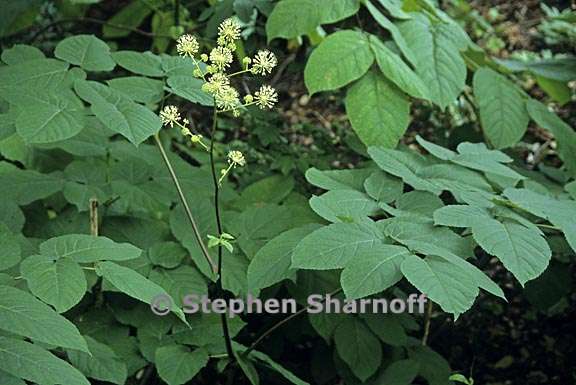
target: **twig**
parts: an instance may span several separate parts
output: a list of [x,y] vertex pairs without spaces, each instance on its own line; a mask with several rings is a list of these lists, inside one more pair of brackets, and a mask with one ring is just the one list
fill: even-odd
[[99,234],[98,206],[99,206],[97,198],[92,198],[89,200],[90,208],[90,231],[91,235],[96,236],[100,235]]
[[94,18],[88,17],[82,17],[78,18],[66,18],[55,21],[45,26],[36,32],[32,37],[27,40],[30,42],[36,40],[41,34],[57,25],[69,23],[90,23],[109,26],[117,29],[126,30],[149,38],[160,37],[171,38],[172,36],[165,34],[158,34],[123,25],[112,23]]
[[295,60],[296,56],[297,56],[296,53],[292,53],[288,56],[287,56],[285,60],[281,63],[276,72],[270,83],[272,87],[273,86],[278,82],[288,65]]
[[[287,323],[291,320],[306,312],[310,309],[312,305],[309,305],[290,315],[281,320],[273,325],[258,337],[242,354],[243,357],[246,357],[250,352],[254,350],[257,345],[261,342],[269,335],[282,326]],[[328,294],[328,295],[333,296],[339,294],[343,290],[340,288]]]
[[[217,110],[214,106],[213,113],[213,121],[211,133],[210,147],[209,149],[211,170],[214,188],[214,202],[218,236],[220,238],[223,232],[223,231],[219,206],[219,188],[218,175],[216,174],[216,170],[214,158],[214,152],[215,134],[217,126]],[[229,331],[227,314],[223,313],[221,315],[221,321],[225,342],[226,350],[231,361],[234,362],[235,358],[233,350]],[[220,296],[224,293],[222,283],[222,244],[220,243],[217,247],[218,252],[217,269],[218,276],[216,284]]]
[[158,134],[155,134],[154,137],[156,144],[160,151],[165,164],[168,169],[179,196],[181,202],[184,208],[186,214],[192,227],[194,235],[201,249],[202,253],[212,269],[214,273],[217,273],[217,267],[214,263],[202,239],[202,237],[196,222],[193,216],[180,184],[177,176],[159,138]]
[[431,318],[433,306],[433,302],[430,300],[428,300],[427,307],[427,309],[425,317],[424,332],[421,343],[424,346],[426,346],[430,331]]

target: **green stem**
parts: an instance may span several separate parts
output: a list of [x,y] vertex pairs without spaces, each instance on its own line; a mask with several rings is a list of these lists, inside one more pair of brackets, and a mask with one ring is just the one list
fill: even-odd
[[426,346],[427,344],[430,331],[431,319],[432,316],[433,302],[429,300],[427,304],[427,308],[425,317],[424,332],[421,343],[421,345]]
[[[248,103],[242,104],[239,106],[244,107],[250,106],[256,104],[256,102],[252,102]],[[224,113],[229,112],[235,110],[231,108],[230,109],[220,110],[219,113]]]
[[251,70],[247,69],[239,71],[233,73],[227,76],[230,77],[228,78],[235,76],[248,72],[251,72]]
[[[214,188],[214,202],[217,227],[217,236],[220,238],[223,232],[222,224],[219,205],[219,186],[218,177],[216,171],[214,156],[214,150],[215,136],[217,125],[217,109],[213,108],[213,118],[209,150],[211,170]],[[221,320],[226,349],[228,355],[231,361],[235,360],[229,331],[227,314],[223,313],[221,316]],[[222,255],[223,251],[221,243],[217,246],[218,253],[217,268],[218,276],[216,284],[219,296],[224,294],[222,283]]]
[[157,133],[154,137],[156,144],[160,151],[165,164],[168,169],[179,196],[180,199],[193,230],[194,235],[199,245],[204,256],[214,273],[218,272],[217,266],[213,262],[207,249],[202,239],[202,237],[197,224],[193,216],[180,184],[178,178],[168,157],[166,151],[165,151]]
[[549,229],[560,231],[564,231],[560,228],[552,225],[542,224],[535,224],[539,227]]
[[220,186],[222,182],[232,168],[233,166],[233,164],[230,164],[228,168],[223,172],[218,181],[218,183]]

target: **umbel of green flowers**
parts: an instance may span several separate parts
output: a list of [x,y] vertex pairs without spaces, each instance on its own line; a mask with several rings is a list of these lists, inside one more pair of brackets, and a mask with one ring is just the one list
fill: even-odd
[[[251,105],[255,105],[262,109],[271,109],[278,100],[277,90],[268,85],[263,85],[253,94],[248,93],[240,100],[240,94],[231,84],[232,77],[247,73],[264,76],[271,73],[277,62],[275,55],[267,50],[259,50],[253,58],[247,57],[242,60],[243,69],[229,74],[230,67],[234,59],[233,53],[236,49],[236,41],[240,39],[241,33],[240,26],[232,19],[226,19],[219,25],[217,44],[208,54],[199,52],[200,46],[196,37],[188,34],[180,36],[177,41],[177,51],[180,56],[191,59],[195,65],[194,76],[203,80],[202,90],[213,96],[217,113],[231,112],[235,117],[239,116],[241,109]],[[208,150],[208,146],[204,143],[202,135],[191,132],[188,119],[182,119],[177,107],[168,104],[160,113],[160,117],[164,125],[172,127],[176,125],[180,128],[183,135],[190,137],[192,143],[197,144]],[[221,181],[233,167],[245,165],[245,159],[242,153],[238,151],[231,151],[228,155],[229,167],[222,171]]]

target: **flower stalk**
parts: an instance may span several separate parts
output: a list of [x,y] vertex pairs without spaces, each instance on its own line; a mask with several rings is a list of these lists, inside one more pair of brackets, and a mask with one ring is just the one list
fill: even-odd
[[[217,110],[213,109],[213,121],[212,125],[210,146],[209,148],[211,172],[213,181],[214,191],[213,199],[214,199],[215,214],[217,227],[217,237],[222,238],[223,230],[219,202],[219,189],[220,185],[217,177],[214,154],[215,135],[217,127]],[[235,359],[229,330],[227,314],[223,313],[221,315],[221,323],[225,342],[226,350],[228,354],[229,360],[234,361]],[[223,260],[222,256],[223,252],[223,246],[220,242],[217,247],[217,253],[218,257],[217,262],[217,267],[218,275],[216,283],[218,294],[223,296],[224,292],[222,281],[222,268]]]
[[207,248],[204,243],[197,224],[192,213],[177,176],[157,133],[154,137],[155,142],[161,153],[163,160],[168,170],[178,193],[181,203],[183,206],[187,217],[191,225],[195,237],[200,247],[202,254],[211,268],[214,274],[218,274],[218,268],[211,258]]
[[[242,69],[235,72],[227,73],[234,61],[234,52],[236,48],[236,42],[241,36],[240,26],[232,19],[227,19],[219,25],[217,45],[207,53],[200,53],[200,45],[196,37],[186,34],[178,38],[176,49],[179,55],[192,61],[194,65],[193,76],[203,80],[202,91],[210,95],[214,102],[209,144],[205,143],[201,134],[192,130],[188,120],[182,118],[177,107],[170,105],[164,107],[160,113],[160,117],[164,126],[177,127],[185,137],[189,138],[192,145],[198,145],[208,152],[213,186],[213,201],[218,234],[208,236],[208,246],[217,248],[217,259],[215,264],[210,256],[187,203],[178,179],[157,135],[155,139],[170,173],[195,234],[203,253],[216,275],[216,295],[222,297],[227,295],[223,285],[223,248],[233,252],[231,242],[235,237],[224,232],[220,208],[220,187],[232,170],[246,165],[246,159],[240,151],[230,150],[227,155],[228,166],[218,172],[216,166],[215,141],[219,114],[231,112],[235,118],[249,106],[255,105],[262,109],[271,109],[279,99],[275,89],[267,85],[262,85],[253,95],[249,91],[243,98],[232,83],[232,78],[247,73],[264,76],[270,73],[277,64],[277,60],[274,54],[267,50],[259,50],[253,58],[247,57],[242,60]],[[234,363],[235,357],[226,314],[222,314],[221,323],[228,358]]]

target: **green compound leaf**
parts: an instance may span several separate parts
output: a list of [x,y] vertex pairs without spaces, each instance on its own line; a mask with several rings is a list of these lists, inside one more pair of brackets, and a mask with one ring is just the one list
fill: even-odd
[[240,354],[236,354],[236,357],[238,364],[243,372],[249,380],[252,385],[260,385],[260,379],[257,371],[254,365],[251,361]]
[[382,357],[382,348],[379,340],[359,318],[348,317],[336,329],[334,338],[336,347],[338,354],[346,363],[355,375],[363,382],[376,372],[381,363]]
[[[133,270],[129,268],[121,266],[113,262],[100,262],[96,264],[96,272],[112,284],[115,288],[131,297],[148,304],[153,304],[153,300],[159,296],[169,297],[168,293],[160,286]],[[185,317],[183,311],[177,307],[173,300],[171,303],[163,303],[164,306],[172,305],[170,310],[176,314],[182,321],[186,323]]]
[[132,143],[138,145],[152,135],[158,132],[162,126],[160,118],[149,109],[132,101],[121,93],[113,89],[92,81],[77,81],[75,84],[75,89],[79,96],[91,104],[91,109],[94,114],[107,128],[122,135]]
[[2,51],[1,60],[5,63],[9,65],[13,65],[20,64],[26,61],[45,58],[45,55],[38,48],[28,45],[20,44],[16,44],[10,48]]
[[443,109],[455,101],[465,85],[467,69],[458,48],[450,37],[454,34],[450,25],[445,23],[432,23],[424,14],[417,14],[412,20],[400,22],[399,28],[416,60],[415,64],[416,72],[428,87],[431,100]]
[[179,385],[184,384],[193,379],[200,370],[207,365],[209,359],[207,351],[201,348],[191,351],[187,346],[173,344],[160,347],[156,350],[155,357],[155,361],[159,376],[170,385]]
[[[220,347],[225,350],[222,334],[221,315],[214,313],[204,313],[190,318],[190,326],[179,324],[174,327],[174,337],[175,342],[187,345],[202,346],[210,345]],[[245,325],[241,318],[237,317],[229,319],[229,326],[231,339],[235,337]]]
[[375,7],[369,0],[365,0],[364,3],[367,9],[377,23],[383,28],[389,32],[402,54],[408,61],[414,65],[417,61],[415,56],[398,27]]
[[61,92],[57,93],[46,93],[40,94],[30,93],[18,102],[26,104],[26,110],[21,112],[16,119],[16,129],[21,138],[28,143],[35,144],[41,144],[57,142],[71,138],[78,134],[84,128],[85,124],[84,107],[82,103],[73,93]]
[[[394,346],[405,346],[409,344],[408,337],[406,330],[413,321],[410,315],[404,314],[396,314],[388,312],[390,313],[370,313],[362,314],[361,317],[373,333],[384,343]],[[418,312],[423,305],[418,304]],[[413,330],[415,325],[411,325]]]
[[362,142],[368,146],[381,146],[389,148],[394,148],[407,129],[410,119],[410,103],[403,93],[381,75],[374,72],[369,72],[349,89],[345,100],[346,110],[353,128]]
[[54,55],[58,58],[66,61],[72,64],[77,65],[88,71],[110,71],[115,67],[115,63],[110,54],[110,49],[106,43],[92,35],[76,35],[63,40],[55,47]]
[[[15,234],[20,233],[24,226],[26,219],[22,211],[18,205],[13,201],[4,200],[0,202],[0,223],[6,226],[9,231]],[[0,224],[0,233],[5,233],[5,229]]]
[[123,261],[137,258],[141,255],[142,250],[128,243],[117,243],[105,237],[80,234],[69,234],[67,235],[52,238],[40,244],[40,253],[46,256],[64,258],[69,258],[79,263],[91,263],[104,260],[117,261]]
[[31,292],[43,301],[54,306],[59,313],[63,313],[71,308],[81,300],[87,289],[87,283],[83,270],[77,262],[69,258],[65,258],[55,259],[48,256],[36,255],[27,258],[23,261],[20,268],[22,275],[26,281]]
[[[12,375],[25,380],[44,385],[74,384],[81,385],[90,385],[90,382],[86,379],[82,373],[65,361],[57,357],[48,351],[37,345],[24,341],[6,337],[0,337],[0,369]],[[57,328],[46,333],[53,333],[58,330]]]
[[403,0],[378,0],[381,6],[393,17],[397,19],[411,19],[412,17],[409,12],[407,12],[402,9],[403,5]]
[[457,154],[451,150],[447,149],[443,147],[433,143],[425,140],[418,134],[416,137],[417,142],[432,155],[440,159],[445,160],[450,160],[454,158]]
[[393,201],[401,195],[403,190],[403,181],[380,171],[374,171],[364,182],[364,188],[369,196],[378,201],[388,203]]
[[538,125],[552,133],[557,141],[557,149],[559,156],[564,162],[565,167],[570,171],[573,177],[576,176],[576,132],[553,112],[549,111],[545,105],[530,98],[527,103],[527,109],[530,116]]
[[175,75],[169,77],[167,81],[170,91],[181,97],[194,103],[197,103],[206,106],[213,106],[214,102],[213,97],[202,90],[203,80],[187,75]]
[[317,223],[304,226],[286,231],[277,236],[264,245],[256,254],[252,260],[248,268],[247,275],[249,290],[252,291],[268,287],[285,279],[295,276],[295,271],[290,269],[292,253],[300,241],[309,234],[320,227]]
[[357,299],[381,292],[398,282],[402,277],[400,266],[403,260],[410,252],[405,248],[401,246],[387,245],[382,245],[376,249],[361,253],[352,261],[346,266],[341,275],[341,284],[347,299]]
[[310,94],[313,94],[320,91],[335,90],[344,86],[359,78],[366,73],[374,61],[374,57],[367,38],[363,33],[350,30],[343,30],[330,35],[313,51],[306,65],[304,76],[306,86]]
[[500,149],[512,146],[518,142],[523,136],[527,129],[529,120],[526,110],[524,99],[517,86],[503,76],[488,68],[480,68],[474,75],[473,84],[475,97],[479,107],[480,117],[484,134],[490,143],[496,148]]
[[479,291],[477,285],[474,280],[467,271],[456,265],[438,257],[431,256],[423,259],[414,255],[408,255],[401,264],[401,271],[410,283],[423,293],[427,295],[431,300],[439,304],[444,311],[452,313],[457,317],[471,307]]
[[57,313],[51,308],[37,299],[27,292],[8,286],[0,286],[0,328],[9,332],[29,338],[36,341],[66,348],[89,352],[85,340],[80,334],[77,328],[69,321]]
[[82,352],[72,351],[67,351],[67,355],[71,363],[85,375],[90,378],[120,385],[124,385],[127,378],[127,369],[126,365],[109,346],[97,341],[90,337],[85,336],[91,355]]
[[484,208],[466,205],[448,205],[435,210],[433,216],[435,225],[439,225],[455,227],[472,227],[478,220],[478,218],[491,218],[489,212]]
[[432,182],[420,177],[418,173],[424,166],[423,158],[418,157],[414,154],[378,147],[372,146],[367,149],[370,156],[383,171],[400,178],[407,184],[418,190],[422,190],[430,192],[438,196],[442,189]]
[[138,76],[129,76],[127,77],[115,78],[107,81],[108,85],[112,88],[121,92],[136,102],[147,103],[157,103],[162,98],[164,87],[164,81]]
[[55,59],[41,59],[29,60],[17,65],[4,66],[0,67],[0,89],[3,93],[22,89],[42,91],[54,90],[60,86],[65,77],[68,72],[69,64]]
[[451,373],[450,367],[447,361],[442,356],[426,346],[417,346],[409,352],[409,358],[417,362],[419,366],[419,375],[426,379],[429,384],[450,384],[448,379]]
[[[95,198],[102,202],[107,201],[110,197],[107,186],[108,181],[109,169],[108,165],[105,160],[90,158],[86,160],[76,160],[67,165],[64,172],[67,181],[63,191],[63,195],[68,202],[74,204],[80,212],[89,210],[90,204],[90,199]],[[72,144],[78,149],[82,148],[81,144],[76,143]]]
[[156,268],[151,271],[149,275],[149,279],[164,288],[178,306],[182,306],[182,300],[185,295],[192,294],[203,295],[208,293],[206,282],[201,274],[191,266],[183,265],[173,269],[168,269]]
[[354,190],[331,190],[319,196],[313,196],[310,200],[310,207],[321,217],[331,222],[359,222],[364,220],[370,215],[374,214],[378,208],[377,203],[364,193]]
[[136,74],[153,77],[159,77],[164,75],[164,71],[162,68],[162,61],[160,57],[155,55],[150,52],[143,52],[145,53],[130,51],[120,51],[112,53],[113,60],[120,66]]
[[4,385],[26,385],[25,381],[4,371],[0,370],[0,382]]
[[413,216],[429,218],[433,217],[433,212],[444,205],[442,200],[438,197],[430,192],[418,191],[411,191],[401,195],[396,201],[397,216]]
[[390,385],[411,385],[418,374],[420,367],[417,361],[410,359],[405,359],[392,362],[384,371],[378,379],[378,383]]
[[455,255],[449,250],[445,248],[426,241],[410,241],[410,240],[403,243],[411,250],[423,254],[437,256],[446,260],[451,263],[460,267],[469,273],[473,277],[475,282],[479,287],[492,294],[505,300],[507,300],[501,288],[485,274],[482,271],[462,257]]
[[[162,68],[165,73],[168,77],[178,75],[189,76],[187,77],[193,76],[193,71],[197,68],[194,62],[185,57],[162,54],[161,56],[162,64]],[[199,63],[200,68],[202,68],[203,63]]]
[[148,257],[153,264],[169,269],[175,268],[179,266],[184,258],[188,255],[188,252],[184,249],[182,245],[176,242],[168,241],[170,242],[165,242],[157,243],[148,250]]
[[234,206],[243,209],[251,207],[253,205],[260,205],[268,203],[281,203],[294,190],[295,182],[292,177],[287,177],[284,175],[274,175],[259,180],[245,187],[242,191],[240,196],[234,202]]
[[284,0],[277,3],[269,17],[266,23],[266,33],[269,42],[275,38],[282,37],[280,38],[291,39],[312,32],[320,25],[322,16],[322,8],[318,6],[314,0]]
[[493,150],[489,150],[484,143],[473,143],[463,142],[458,145],[457,149],[459,153],[452,159],[452,162],[471,169],[481,171],[485,173],[494,174],[503,177],[518,180],[527,179],[512,169],[500,163],[508,163],[512,161],[507,155],[499,151]]
[[412,97],[423,99],[428,99],[428,90],[424,83],[421,79],[398,55],[388,48],[374,35],[370,35],[369,40],[378,65],[383,74],[400,89]]
[[480,219],[472,228],[473,236],[476,241],[485,251],[491,255],[497,256],[508,270],[514,275],[523,286],[526,282],[539,276],[547,267],[551,257],[551,251],[546,241],[538,231],[524,226],[513,221],[500,222],[493,219]]
[[317,0],[318,5],[317,6],[320,11],[320,20],[321,24],[329,24],[334,23],[347,18],[357,13],[360,5],[359,0],[341,0],[337,1],[329,0]]
[[[4,223],[0,222],[0,271],[8,269],[16,265],[20,262],[22,253],[22,248],[18,238]],[[2,210],[2,206],[0,206],[0,215],[7,213]]]
[[517,189],[509,188],[504,191],[504,195],[515,204],[534,215],[545,219],[561,229],[572,249],[576,251],[576,221],[573,219],[576,218],[576,202],[568,200],[558,200],[532,191],[527,189]]
[[364,180],[374,171],[370,169],[333,170],[319,170],[315,168],[311,168],[306,171],[305,176],[306,180],[311,184],[326,190],[351,189],[362,191]]
[[253,293],[248,293],[247,271],[249,264],[249,260],[241,253],[237,252],[234,254],[228,256],[223,262],[223,266],[222,270],[227,272],[222,274],[222,284],[224,289],[229,291],[238,296],[245,296],[249,294],[257,295],[257,292]]
[[423,219],[412,216],[401,216],[382,221],[381,227],[384,227],[384,233],[391,238],[405,245],[416,241],[434,245],[450,251],[455,254],[464,257],[468,257],[473,255],[473,242],[468,238],[462,237],[446,227],[434,226],[429,219]]
[[385,238],[378,228],[373,223],[367,222],[362,224],[344,223],[338,223],[323,227],[313,232],[304,238],[297,246],[292,256],[292,267],[297,268],[319,270],[325,270],[343,268],[351,261],[357,258],[360,253],[381,247],[384,243]]
[[37,200],[45,198],[61,190],[65,181],[49,174],[43,174],[30,170],[18,170],[20,169],[0,174],[0,196],[21,206],[29,204]]

